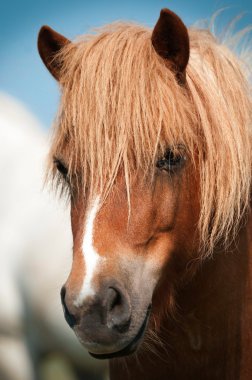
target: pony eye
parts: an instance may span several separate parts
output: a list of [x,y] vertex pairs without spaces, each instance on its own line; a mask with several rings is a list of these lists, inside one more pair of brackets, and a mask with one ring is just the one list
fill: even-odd
[[68,171],[67,167],[65,166],[61,160],[55,158],[54,161],[54,163],[57,169],[62,175],[65,179],[67,177]]
[[175,153],[173,150],[169,149],[168,149],[162,158],[158,160],[156,165],[158,169],[167,171],[172,172],[181,167],[184,162],[186,159],[186,157],[180,153]]

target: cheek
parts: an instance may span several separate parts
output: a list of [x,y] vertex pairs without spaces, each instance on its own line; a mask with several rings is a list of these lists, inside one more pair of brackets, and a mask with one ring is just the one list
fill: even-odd
[[168,177],[167,173],[161,173],[155,187],[155,191],[153,197],[152,203],[152,207],[155,211],[155,216],[151,222],[153,226],[155,231],[160,232],[166,232],[168,233],[173,230],[175,226],[178,213],[182,183],[181,179],[176,177],[172,178]]
[[171,230],[171,232],[163,232],[159,234],[151,240],[146,248],[146,250],[145,254],[150,261],[150,258],[157,268],[161,269],[170,258],[175,248],[175,243],[174,234]]
[[171,179],[164,175],[160,177],[157,185],[153,203],[156,210],[156,215],[153,222],[154,238],[148,246],[148,254],[153,256],[158,263],[169,272],[169,268],[173,266],[173,262],[177,262],[180,269],[174,273],[181,272],[190,260],[195,256],[198,251],[198,228],[197,228],[200,210],[200,204],[198,192],[198,184],[193,175],[193,170],[189,174],[185,173],[181,176],[175,177]]

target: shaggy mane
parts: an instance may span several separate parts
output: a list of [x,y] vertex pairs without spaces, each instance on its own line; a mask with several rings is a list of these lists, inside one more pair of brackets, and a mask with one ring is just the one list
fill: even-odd
[[[187,86],[183,87],[178,84],[175,76],[168,64],[156,53],[151,43],[151,30],[138,25],[118,23],[104,27],[95,34],[82,37],[62,49],[56,58],[64,62],[61,75],[62,95],[60,108],[55,127],[50,157],[62,157],[69,167],[69,181],[76,184],[76,176],[80,189],[87,189],[89,196],[98,192],[107,196],[118,174],[122,169],[130,195],[130,181],[133,174],[149,175],[154,173],[156,159],[168,146],[175,149],[178,143],[184,145],[188,156],[199,170],[201,191],[201,213],[199,223],[199,229],[204,251],[210,254],[217,240],[230,238],[230,233],[238,228],[242,216],[249,205],[251,182],[252,157],[251,148],[251,105],[250,90],[241,61],[226,47],[218,42],[209,31],[190,28],[190,59],[187,70]],[[51,167],[53,176],[56,170]]]

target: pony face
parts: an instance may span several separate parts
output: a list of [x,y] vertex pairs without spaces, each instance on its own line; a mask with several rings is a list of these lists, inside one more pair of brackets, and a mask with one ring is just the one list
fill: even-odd
[[[190,62],[189,57],[189,34],[183,22],[172,12],[166,9],[161,12],[160,17],[153,31],[130,24],[118,24],[109,26],[96,35],[89,36],[73,43],[46,26],[41,29],[38,42],[40,55],[48,69],[59,82],[62,90],[61,103],[50,154],[50,172],[69,192],[71,200],[71,214],[74,248],[72,270],[61,294],[66,320],[92,355],[102,359],[126,355],[136,350],[146,331],[161,325],[164,313],[172,311],[177,285],[193,272],[188,271],[189,263],[210,253],[218,242],[225,240],[237,228],[249,201],[251,170],[251,144],[249,129],[251,121],[251,106],[244,78],[240,70],[240,65],[230,52],[219,46],[211,35],[204,31],[190,30]],[[233,98],[239,102],[235,108]]]
[[[130,209],[127,194],[127,188],[123,176],[119,174],[106,200],[102,204],[100,194],[95,194],[88,202],[82,194],[72,196],[71,215],[74,246],[72,271],[62,291],[62,297],[66,318],[80,340],[94,357],[101,358],[119,356],[128,354],[135,350],[142,339],[149,322],[149,328],[160,321],[161,312],[170,308],[173,301],[173,287],[183,274],[188,263],[196,252],[198,239],[195,226],[199,217],[198,187],[193,168],[183,151],[175,153],[168,149],[163,157],[159,158],[156,163],[154,178],[142,178],[139,174],[132,178],[130,201]],[[158,294],[164,286],[168,299],[164,302],[157,297],[153,297],[155,290]],[[58,164],[58,168],[64,177],[66,168]]]

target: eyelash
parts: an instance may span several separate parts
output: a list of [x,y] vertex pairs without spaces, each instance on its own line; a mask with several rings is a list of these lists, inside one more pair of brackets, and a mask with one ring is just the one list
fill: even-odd
[[157,168],[161,170],[164,170],[170,173],[174,173],[177,170],[182,167],[186,160],[186,156],[184,154],[178,153],[177,154],[172,151],[171,149],[167,149],[167,150],[161,159],[158,160],[156,164]]

